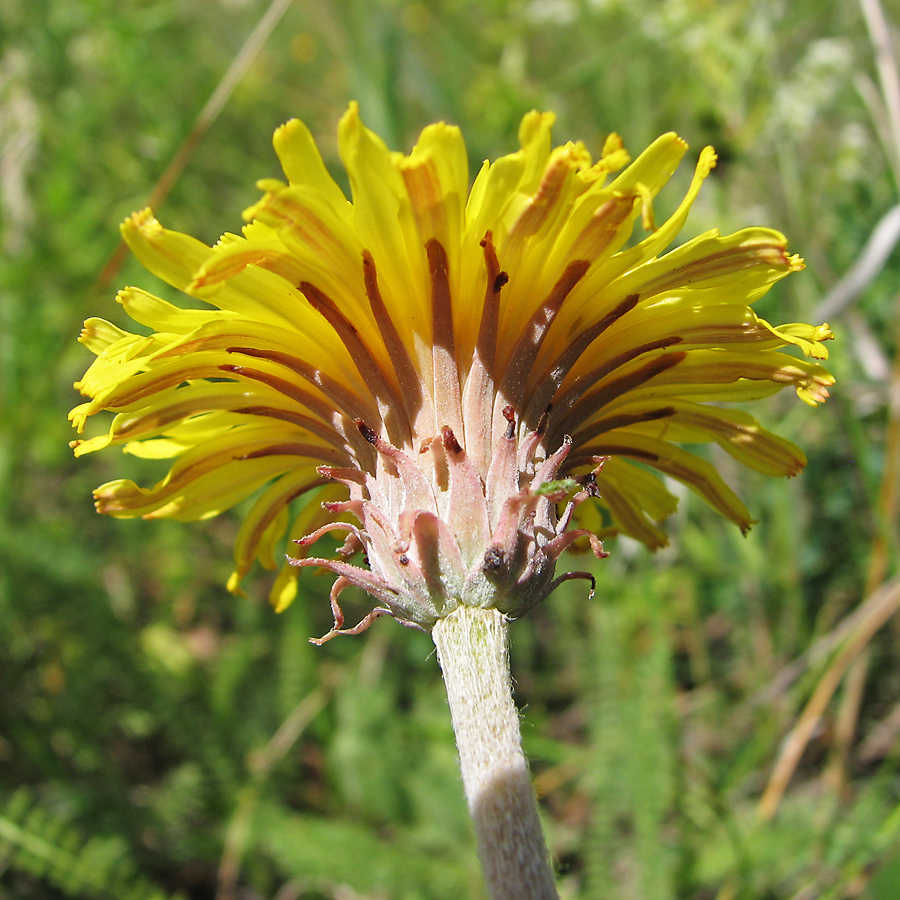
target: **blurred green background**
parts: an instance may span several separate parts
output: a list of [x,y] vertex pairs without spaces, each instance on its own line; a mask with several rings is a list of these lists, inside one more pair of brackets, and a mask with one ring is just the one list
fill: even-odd
[[[328,580],[306,571],[297,603],[277,617],[266,603],[270,575],[258,571],[247,580],[248,600],[226,594],[237,515],[197,524],[107,520],[93,513],[90,488],[118,476],[155,481],[161,470],[113,451],[74,461],[66,415],[90,355],[75,342],[83,317],[96,314],[126,324],[113,295],[125,283],[161,288],[130,259],[97,287],[117,244],[119,221],[142,205],[268,5],[257,0],[0,0],[0,898],[181,898],[196,900],[436,900],[483,897],[443,689],[428,637],[380,620],[366,635],[313,648],[306,639],[329,628]],[[760,522],[746,539],[693,496],[683,496],[667,549],[653,556],[630,541],[610,541],[593,602],[569,584],[513,629],[513,667],[524,732],[564,900],[738,900],[900,897],[900,654],[896,583],[888,581],[881,603],[861,605],[878,585],[897,575],[898,307],[900,260],[896,253],[833,317],[834,399],[815,412],[786,394],[759,410],[763,422],[805,447],[811,463],[800,478],[772,483],[715,458]],[[678,130],[696,151],[712,142],[721,161],[696,204],[685,235],[762,223],[785,231],[809,265],[762,300],[760,314],[776,322],[813,321],[827,293],[857,261],[876,224],[898,201],[900,101],[883,83],[860,5],[816,0],[294,0],[244,74],[157,213],[166,225],[214,242],[258,196],[253,180],[279,174],[269,137],[291,115],[306,120],[337,178],[336,123],[351,97],[360,100],[364,120],[395,148],[408,150],[420,127],[440,117],[462,126],[473,162],[513,150],[518,120],[531,107],[555,109],[557,142],[581,137],[596,154],[612,129],[635,154],[661,131]],[[803,741],[795,727],[811,697],[822,704]],[[691,174],[688,163],[660,202],[670,210]],[[886,36],[896,46],[900,7],[890,3]],[[367,609],[357,596],[347,617]]]

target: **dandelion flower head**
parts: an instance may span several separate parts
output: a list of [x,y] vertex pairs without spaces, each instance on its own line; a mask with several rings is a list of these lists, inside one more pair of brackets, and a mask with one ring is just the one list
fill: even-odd
[[[120,517],[204,519],[253,496],[236,541],[232,591],[255,563],[278,569],[286,534],[289,557],[275,580],[271,599],[281,609],[293,600],[298,565],[322,566],[334,572],[335,634],[343,630],[337,595],[348,585],[360,586],[379,601],[375,612],[426,629],[461,604],[496,608],[513,618],[540,601],[568,574],[554,572],[562,550],[579,539],[602,557],[601,538],[621,532],[655,549],[667,541],[659,523],[677,506],[660,473],[684,483],[744,531],[753,522],[747,509],[709,462],[679,446],[713,441],[742,463],[766,475],[793,476],[806,464],[801,450],[729,403],[758,400],[789,386],[811,406],[826,398],[833,379],[821,365],[830,329],[802,324],[772,326],[750,308],[778,280],[803,267],[777,231],[754,226],[726,236],[710,231],[669,250],[717,157],[704,148],[685,197],[667,221],[655,223],[652,202],[688,149],[676,134],[664,134],[632,162],[617,135],[609,136],[596,163],[581,142],[551,147],[552,114],[531,112],[521,122],[518,151],[481,166],[470,189],[466,148],[458,128],[442,123],[426,127],[409,155],[389,151],[351,105],[339,124],[339,150],[352,189],[350,201],[326,170],[307,127],[294,119],[276,131],[274,144],[287,180],[259,181],[263,199],[246,211],[242,234],[225,234],[214,247],[162,227],[147,209],[123,223],[124,239],[147,269],[208,307],[181,308],[133,286],[117,295],[129,316],[153,332],[136,335],[100,319],[87,320],[80,340],[98,356],[76,387],[89,399],[69,415],[80,433],[89,417],[107,409],[115,414],[107,434],[72,442],[77,455],[116,445],[137,456],[170,461],[167,474],[149,489],[118,479],[94,491],[98,511]],[[345,538],[334,558],[312,557],[312,544],[330,530]]]

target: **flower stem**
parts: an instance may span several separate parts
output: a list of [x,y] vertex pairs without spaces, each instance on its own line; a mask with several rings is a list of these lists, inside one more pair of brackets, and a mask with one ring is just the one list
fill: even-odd
[[459,755],[465,793],[476,832],[478,851],[491,900],[558,900],[526,760],[522,751],[518,712],[513,704],[509,668],[506,616],[496,610],[462,606],[434,625],[432,633],[446,686]]

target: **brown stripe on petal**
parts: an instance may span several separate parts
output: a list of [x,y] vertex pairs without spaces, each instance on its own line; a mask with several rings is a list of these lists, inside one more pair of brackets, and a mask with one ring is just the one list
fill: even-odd
[[147,397],[177,386],[192,380],[199,380],[220,377],[222,367],[217,365],[198,365],[192,367],[183,363],[170,371],[161,375],[151,371],[133,376],[118,386],[121,392],[113,392],[104,398],[102,408],[114,411],[131,405]]
[[375,354],[362,338],[358,330],[337,307],[327,295],[310,282],[300,282],[299,287],[311,304],[330,324],[348,351],[364,381],[375,399],[390,439],[398,443],[407,443],[411,441],[410,423],[405,417],[397,415],[402,408],[402,402],[394,386],[390,384]]
[[276,419],[300,426],[319,437],[336,448],[341,450],[344,446],[344,438],[333,429],[324,425],[316,419],[301,413],[260,405],[233,408],[231,411],[238,414],[257,416]]
[[[687,355],[685,351],[669,352],[652,358],[641,365],[612,380],[596,391],[582,394],[565,415],[556,423],[555,430],[574,433],[580,425],[611,401],[626,394],[683,361]],[[620,366],[611,363],[604,367],[603,377]],[[644,348],[636,348],[638,352],[631,351],[631,359],[635,358],[645,352]],[[592,378],[585,387],[595,384],[600,380]],[[651,345],[650,349],[657,349]]]
[[344,456],[335,453],[330,448],[322,447],[307,443],[290,441],[266,446],[234,458],[240,460],[248,460],[274,456],[299,456],[331,463],[344,461]]
[[169,424],[176,423],[182,423],[197,415],[201,415],[219,409],[210,405],[206,407],[194,404],[179,404],[159,412],[154,412],[144,415],[134,415],[120,423],[114,422],[112,429],[115,440],[131,440],[148,436],[154,433],[162,433]]
[[181,423],[212,412],[222,412],[261,416],[283,420],[302,427],[338,449],[344,447],[344,439],[333,428],[302,412],[261,405],[242,405],[243,393],[235,397],[230,392],[235,382],[222,382],[228,388],[223,392],[199,398],[189,388],[176,390],[170,402],[163,405],[158,401],[145,412],[130,414],[121,414],[113,424],[111,435],[117,443],[126,440],[144,439],[155,434],[164,433],[168,425]]
[[431,276],[432,300],[432,332],[435,417],[434,429],[439,428],[438,421],[448,422],[456,433],[465,436],[462,415],[458,364],[456,358],[448,259],[444,247],[434,238],[425,244]]
[[494,245],[492,232],[488,230],[480,243],[483,250],[487,279],[485,295],[480,326],[476,344],[476,355],[493,379],[498,331],[500,299],[500,291],[509,281],[509,275],[501,270]]
[[[229,346],[227,352],[240,354],[253,358],[271,361],[293,372],[320,390],[331,401],[331,405],[315,400],[304,392],[300,392],[311,401],[301,401],[320,416],[323,410],[328,410],[328,415],[322,416],[327,422],[335,411],[342,413],[350,419],[376,415],[376,409],[363,398],[321,371],[293,354],[281,351],[249,347]],[[265,373],[235,365],[232,370],[254,371],[253,377],[267,384]],[[274,376],[267,376],[287,385],[290,383]]]
[[213,350],[220,349],[230,341],[235,339],[234,335],[221,336],[217,335],[202,337],[179,343],[174,346],[156,354],[156,360],[182,356],[204,350]]
[[291,285],[296,284],[298,280],[307,270],[293,254],[270,251],[266,251],[259,254],[259,259],[254,263],[259,267],[267,270],[279,276]]
[[490,461],[493,426],[493,402],[496,379],[496,352],[498,335],[500,292],[509,280],[508,274],[500,269],[491,231],[487,231],[480,244],[483,250],[486,273],[486,287],[479,329],[472,362],[465,383],[462,400],[464,420],[467,427],[466,440],[469,457],[477,468],[482,478],[486,477]]
[[430,239],[426,245],[429,269],[431,275],[433,327],[433,342],[445,348],[450,354],[454,353],[454,342],[451,293],[449,282],[449,264],[445,248],[435,239]]
[[[511,354],[499,392],[506,402],[511,402],[519,408],[524,408],[523,397],[525,386],[540,348],[563,303],[572,290],[588,271],[591,263],[587,260],[576,260],[569,263],[546,298],[532,316]],[[532,424],[526,419],[526,424]]]
[[292,284],[296,283],[297,274],[300,268],[296,263],[296,258],[285,252],[275,252],[245,243],[241,250],[233,250],[225,254],[215,254],[202,266],[186,290],[190,292],[199,291],[207,287],[221,283],[239,275],[250,266],[259,266],[275,273]]
[[782,244],[773,241],[764,243],[754,243],[726,248],[663,272],[653,281],[641,286],[641,292],[646,297],[653,296],[689,285],[695,286],[714,277],[763,266],[775,269],[789,268],[791,263]]
[[387,310],[378,285],[377,269],[372,254],[367,250],[363,250],[363,260],[364,280],[366,292],[375,321],[383,340],[399,386],[401,399],[407,414],[410,430],[414,430],[414,424],[418,413],[427,404],[430,408],[430,398],[423,393],[420,375]]
[[563,190],[570,175],[576,169],[577,161],[572,150],[568,148],[568,152],[557,153],[547,165],[537,190],[532,196],[522,212],[509,231],[509,241],[519,241],[538,232],[548,219],[555,208],[557,202],[563,194]]
[[635,308],[639,300],[639,294],[634,293],[628,296],[591,326],[582,331],[552,363],[552,368],[549,373],[544,374],[533,372],[529,384],[533,392],[527,402],[527,415],[531,420],[545,408],[573,366],[589,346],[612,325],[629,312]]
[[366,481],[365,473],[357,467],[336,467],[324,465],[317,467],[317,471],[325,478],[335,480],[348,485],[365,485]]
[[[320,399],[289,380],[253,367],[236,364],[225,364],[218,367],[219,371],[224,372],[264,384],[309,410],[323,420],[327,422],[333,418],[336,411],[327,401]],[[271,359],[269,354],[264,355],[260,353],[260,358]],[[357,409],[359,404],[353,404]]]
[[[222,333],[214,333],[178,343],[171,347],[156,354],[153,359],[161,359],[186,356],[190,354],[206,350],[213,351],[226,350],[233,353],[233,344],[257,345],[279,346],[277,343],[269,343],[272,339],[268,337],[266,333],[260,334],[250,330],[242,332],[236,324],[234,327]],[[282,331],[282,338],[283,344],[290,345],[290,336]]]
[[604,443],[602,449],[603,456],[614,457],[626,457],[639,460],[652,465],[659,462],[660,456],[656,453],[645,449],[632,447],[627,445],[608,444]]
[[195,493],[199,486],[205,495],[200,507],[209,506],[212,496],[220,503],[222,495],[229,496],[229,507],[266,482],[292,468],[282,463],[265,466],[236,467],[236,463],[252,459],[251,455],[240,455],[240,430],[236,429],[229,433],[232,444],[216,451],[204,452],[203,445],[195,446],[178,459],[165,478],[151,489],[144,490],[129,482],[112,482],[96,490],[94,494],[98,511],[108,514],[127,516],[140,515],[146,518],[156,518],[174,515],[174,510],[160,512],[181,499],[180,513],[196,514],[198,505]]
[[693,404],[679,404],[677,423],[714,440],[735,458],[745,465],[768,476],[792,476],[798,474],[806,464],[806,457],[800,449],[791,442],[762,428],[752,416],[741,411]]
[[403,161],[410,163],[401,167],[400,171],[407,189],[413,213],[417,222],[420,234],[423,238],[446,239],[445,201],[436,164],[432,158],[422,157],[414,163],[409,159]]
[[624,413],[608,417],[592,423],[574,436],[575,443],[581,446],[601,434],[640,423],[656,421],[661,419],[668,418],[676,414],[676,410],[671,405],[638,413]]
[[635,195],[630,193],[622,196],[614,197],[603,204],[596,210],[587,225],[574,241],[569,255],[597,260],[609,247],[631,215],[635,202]]
[[669,336],[630,347],[591,370],[577,377],[572,384],[554,398],[557,413],[567,413],[584,395],[606,377],[644,354],[665,349],[681,342],[681,336]]
[[[679,447],[639,435],[629,435],[623,444],[608,444],[601,442],[591,450],[614,457],[623,457],[646,463],[656,469],[688,485],[716,509],[726,518],[736,523],[745,534],[754,521],[741,500],[720,476],[712,464]],[[660,447],[656,452],[653,447]]]

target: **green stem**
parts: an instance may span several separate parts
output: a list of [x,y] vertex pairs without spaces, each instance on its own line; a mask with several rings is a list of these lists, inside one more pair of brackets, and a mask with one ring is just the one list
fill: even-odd
[[491,900],[558,900],[526,760],[522,751],[518,712],[513,704],[507,647],[507,619],[497,610],[462,606],[435,624],[432,634],[445,681],[458,750],[466,798],[475,829],[479,855]]

